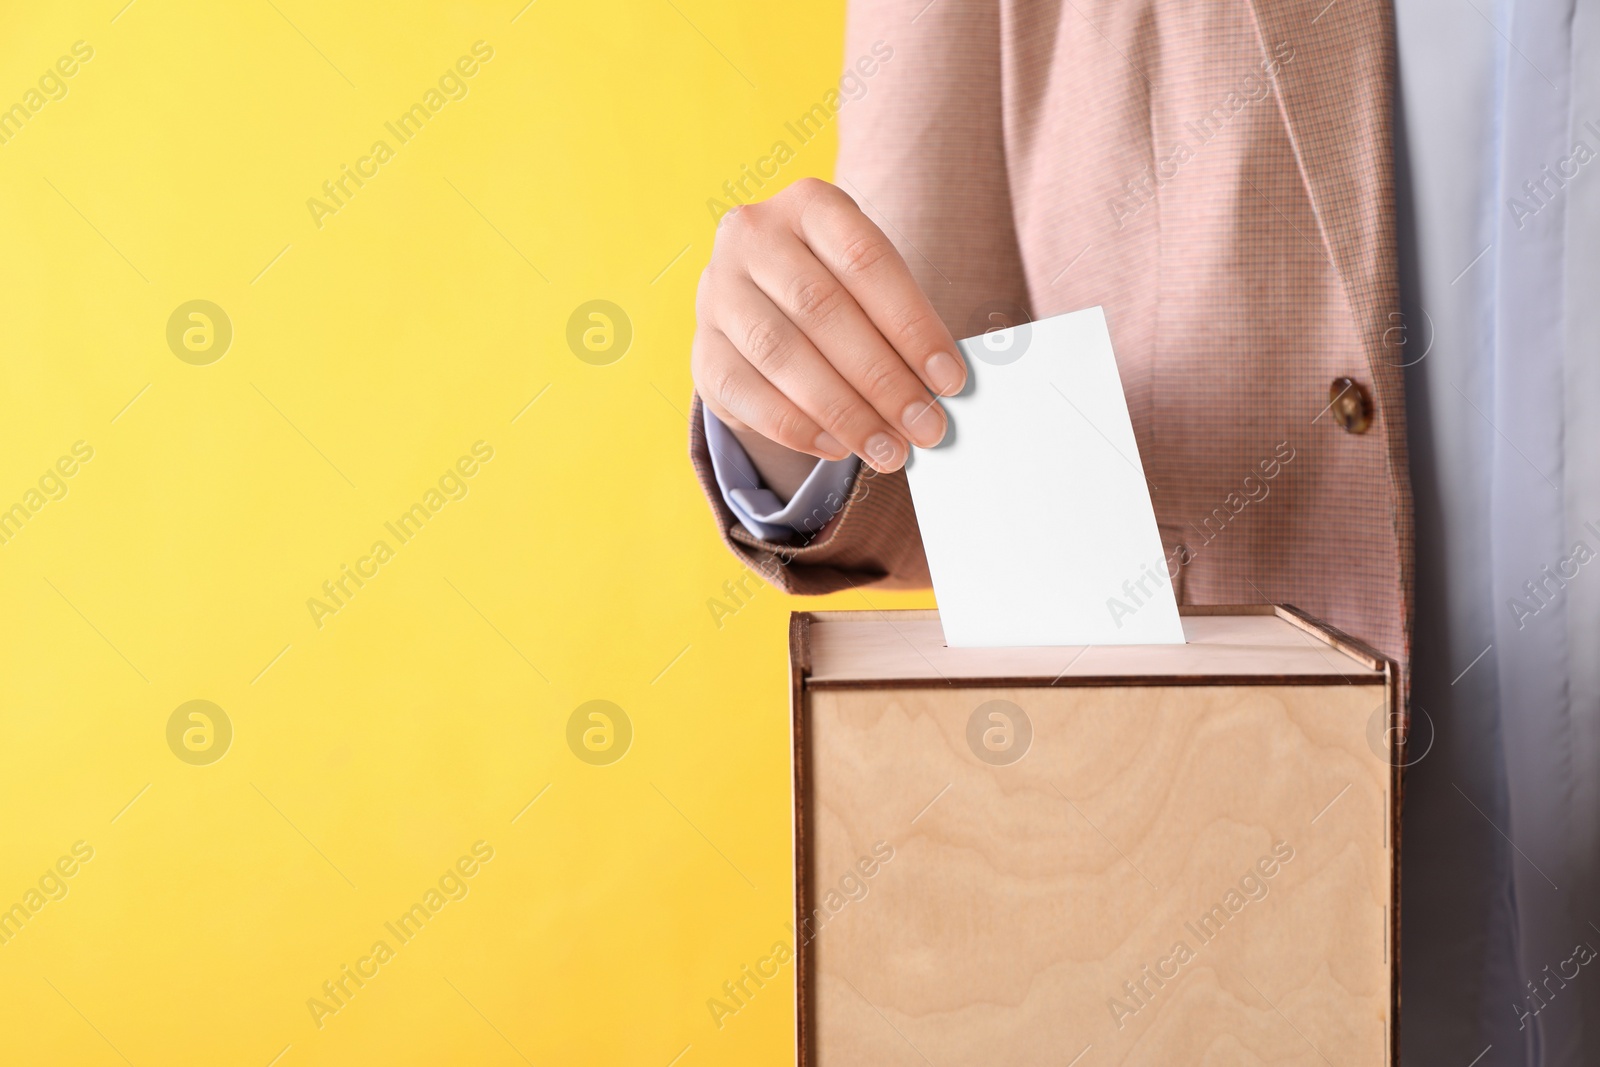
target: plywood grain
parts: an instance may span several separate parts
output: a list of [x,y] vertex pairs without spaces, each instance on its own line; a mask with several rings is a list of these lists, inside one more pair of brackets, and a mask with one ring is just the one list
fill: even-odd
[[[812,689],[805,692],[802,866],[814,937],[807,950],[808,1050],[811,1064],[1008,1065],[1154,1065],[1195,1064],[1376,1065],[1389,1063],[1391,1022],[1391,756],[1368,728],[1389,707],[1384,678],[1346,657],[1336,684],[1218,686]],[[1000,767],[979,759],[967,739],[973,709],[997,699],[1022,707],[1033,728],[1032,744],[1020,761]],[[1307,654],[1301,635],[1250,630],[1249,643],[1265,661]],[[816,626],[815,668],[843,669],[836,622]]]
[[1057,685],[1090,684],[1127,684],[1155,678],[1180,678],[1199,683],[1257,679],[1317,683],[1382,680],[1383,669],[1370,658],[1357,658],[1276,614],[1184,615],[1186,645],[1169,645],[985,649],[947,648],[936,612],[854,612],[813,614],[808,685],[816,689],[864,684],[901,686],[930,682],[948,683],[1039,680]]

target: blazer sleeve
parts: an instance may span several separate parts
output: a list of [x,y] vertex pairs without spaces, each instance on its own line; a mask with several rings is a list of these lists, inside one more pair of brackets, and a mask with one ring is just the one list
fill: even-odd
[[[851,0],[846,30],[845,69],[837,100],[839,150],[835,181],[894,243],[942,319],[957,339],[984,332],[987,309],[1028,306],[1006,173],[999,6],[989,0]],[[757,539],[739,524],[722,498],[711,469],[699,397],[693,399],[689,452],[724,540],[738,557],[783,591],[810,596],[870,584],[886,587],[925,588],[929,583],[927,565],[904,471],[882,476],[863,466],[838,514],[814,536],[788,544]]]

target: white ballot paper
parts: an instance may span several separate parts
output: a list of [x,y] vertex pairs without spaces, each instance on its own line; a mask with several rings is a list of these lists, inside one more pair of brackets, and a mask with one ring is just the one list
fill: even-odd
[[964,393],[944,400],[951,427],[939,447],[915,451],[906,469],[947,643],[951,647],[1037,646],[1183,643],[1184,638],[1159,534],[1103,311],[1096,307],[988,333],[959,342],[970,372]]

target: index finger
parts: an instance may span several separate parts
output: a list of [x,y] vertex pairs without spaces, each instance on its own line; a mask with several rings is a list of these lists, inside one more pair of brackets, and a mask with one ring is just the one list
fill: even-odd
[[933,393],[948,396],[961,392],[968,373],[953,339],[892,242],[850,198],[835,187],[824,185],[798,215],[798,235],[843,285],[886,340]]

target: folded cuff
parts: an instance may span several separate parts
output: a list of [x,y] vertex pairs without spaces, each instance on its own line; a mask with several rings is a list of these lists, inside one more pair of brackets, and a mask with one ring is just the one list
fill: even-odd
[[713,473],[725,503],[743,528],[755,537],[765,541],[788,541],[794,534],[813,535],[844,507],[860,461],[854,455],[841,460],[820,460],[787,503],[762,483],[759,473],[735,435],[707,408],[701,409]]

